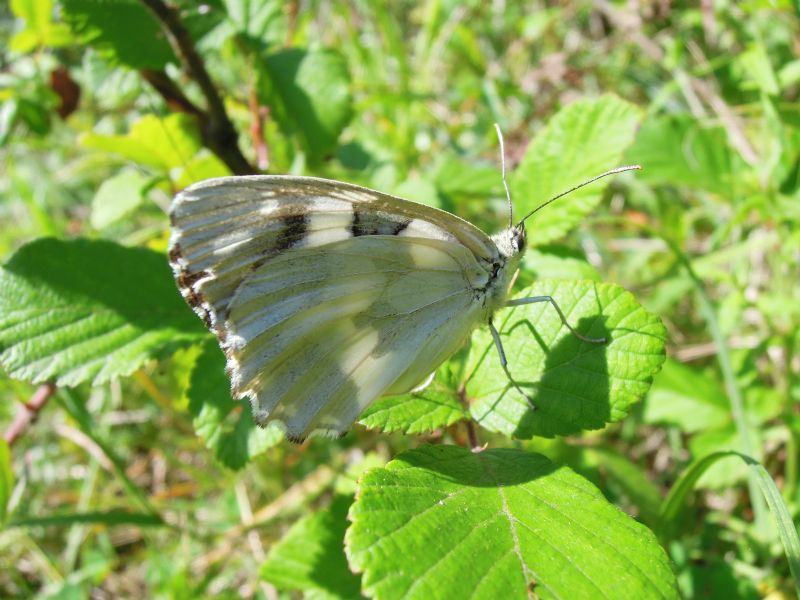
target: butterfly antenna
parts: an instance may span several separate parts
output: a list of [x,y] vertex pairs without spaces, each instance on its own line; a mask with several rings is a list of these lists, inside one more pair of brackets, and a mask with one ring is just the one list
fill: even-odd
[[526,220],[538,211],[556,200],[594,182],[607,176],[627,171],[636,170],[640,170],[643,168],[639,165],[628,165],[609,170],[569,189],[551,198],[527,214],[517,225],[517,227],[521,226],[524,222]]
[[513,227],[513,207],[509,189],[506,178],[505,158],[504,139],[499,124],[495,123],[494,125],[498,137],[500,149],[501,173],[502,181],[505,191],[508,203],[509,223],[509,228]]

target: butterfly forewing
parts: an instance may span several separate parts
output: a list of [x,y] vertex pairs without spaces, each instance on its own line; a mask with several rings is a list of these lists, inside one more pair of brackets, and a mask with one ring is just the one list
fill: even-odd
[[489,316],[480,291],[486,289],[497,262],[497,250],[490,238],[472,225],[448,213],[352,185],[322,179],[273,176],[215,179],[189,188],[177,197],[172,210],[173,234],[170,245],[170,259],[183,295],[217,335],[227,356],[234,396],[250,396],[258,422],[281,421],[291,437],[300,439],[314,431],[342,433],[373,399],[387,393],[401,393],[413,387],[461,345],[474,326]]

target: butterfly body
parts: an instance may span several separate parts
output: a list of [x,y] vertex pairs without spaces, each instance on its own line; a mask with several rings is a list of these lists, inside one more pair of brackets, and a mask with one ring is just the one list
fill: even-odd
[[217,337],[226,355],[234,398],[249,397],[257,423],[280,422],[291,439],[302,439],[311,433],[343,434],[368,404],[380,396],[403,393],[413,389],[466,341],[474,327],[490,320],[494,311],[503,306],[525,243],[524,226],[511,227],[491,238],[468,222],[446,212],[350,184],[308,177],[255,176],[219,178],[196,184],[177,195],[171,210],[170,262],[184,298]]

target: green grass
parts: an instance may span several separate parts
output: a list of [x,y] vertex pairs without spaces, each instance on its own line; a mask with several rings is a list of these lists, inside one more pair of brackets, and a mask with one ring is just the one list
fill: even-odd
[[[0,455],[0,596],[14,598],[154,597],[349,597],[357,588],[381,598],[430,589],[427,572],[411,582],[379,578],[420,568],[472,520],[445,525],[454,516],[433,506],[437,543],[427,548],[391,532],[384,502],[401,501],[409,520],[449,487],[467,486],[470,496],[494,502],[501,481],[546,498],[570,518],[568,483],[543,466],[535,477],[510,469],[494,477],[467,455],[470,469],[458,474],[436,463],[436,451],[458,454],[477,439],[495,456],[522,456],[564,471],[613,523],[636,537],[635,547],[664,573],[649,589],[694,599],[796,595],[800,375],[800,61],[795,57],[800,13],[792,2],[714,2],[712,8],[645,2],[634,15],[627,3],[397,2],[211,2],[209,10],[178,0],[180,19],[218,95],[198,83],[198,70],[178,61],[166,41],[130,44],[161,30],[150,1],[125,3],[125,18],[93,1],[18,0],[0,11],[0,263],[0,427],[12,441]],[[187,184],[213,176],[260,171],[329,177],[368,186],[451,211],[493,234],[508,222],[494,122],[503,129],[515,211],[519,217],[557,192],[615,165],[638,163],[644,168],[554,203],[528,222],[529,251],[515,289],[549,284],[582,321],[601,311],[614,334],[591,385],[572,394],[584,411],[546,412],[535,421],[514,420],[519,398],[495,395],[503,375],[481,350],[492,342],[483,330],[441,369],[430,397],[397,406],[385,401],[341,440],[314,439],[297,446],[255,429],[245,406],[229,402],[216,348],[174,291],[166,267],[169,202]],[[574,359],[570,340],[554,336],[546,352],[528,345],[527,321],[547,339],[548,311],[539,306],[501,328],[512,358],[531,372]],[[489,578],[494,593],[547,595],[553,588],[541,558],[522,549],[519,560],[542,579],[503,586],[503,565]],[[615,285],[631,291],[625,307],[640,316],[629,328],[654,344],[633,349],[658,356],[644,366],[618,333],[620,315],[607,299]],[[546,539],[580,566],[613,555],[581,551],[582,536],[560,523]],[[44,380],[60,381],[30,422],[17,420]],[[398,540],[415,564],[367,553],[357,540],[388,547]],[[424,493],[381,494],[380,478],[431,485]],[[528,525],[547,523],[543,505],[506,505]],[[225,111],[240,148],[207,126]],[[457,560],[435,578],[443,598],[460,565]],[[92,315],[79,329],[58,311],[64,306]],[[582,370],[544,381],[563,393]],[[611,516],[609,502],[640,523]],[[585,589],[564,575],[564,593]],[[90,346],[102,336],[119,335],[105,346]],[[66,110],[75,89],[81,92],[76,109]],[[575,367],[598,368],[591,356]],[[735,452],[746,459],[716,460]]]

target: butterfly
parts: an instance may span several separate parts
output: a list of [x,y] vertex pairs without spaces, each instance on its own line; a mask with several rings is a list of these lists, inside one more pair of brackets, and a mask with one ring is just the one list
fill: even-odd
[[[262,426],[276,421],[290,440],[301,441],[311,434],[343,435],[363,410],[378,397],[412,391],[465,343],[475,326],[488,325],[510,382],[524,394],[511,376],[492,316],[503,307],[550,301],[569,330],[584,341],[600,343],[573,330],[555,301],[549,296],[506,300],[526,243],[525,222],[538,208],[514,225],[509,202],[509,227],[492,237],[451,213],[348,183],[312,177],[277,175],[219,177],[195,184],[178,194],[171,205],[169,258],[181,295],[217,337],[226,357],[233,398],[250,398],[255,421]],[[573,188],[581,187],[599,178],[637,166],[615,169]]]

